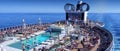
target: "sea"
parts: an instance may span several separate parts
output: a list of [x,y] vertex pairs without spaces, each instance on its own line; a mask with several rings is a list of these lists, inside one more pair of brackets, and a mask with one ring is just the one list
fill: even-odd
[[[24,19],[26,24],[37,24],[38,22],[39,17],[41,21],[43,23],[51,23],[56,21],[65,20],[65,13],[0,13],[0,28],[3,28],[15,26],[22,25],[22,20]],[[120,13],[88,13],[88,18],[93,21],[96,21],[97,20],[104,23],[106,25],[104,27],[111,32],[114,38],[114,40],[113,51],[120,51]]]

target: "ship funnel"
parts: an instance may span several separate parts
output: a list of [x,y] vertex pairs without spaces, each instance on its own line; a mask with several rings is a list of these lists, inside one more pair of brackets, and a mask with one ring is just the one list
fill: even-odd
[[[89,4],[86,3],[82,1],[78,1],[77,6],[76,4],[76,8],[73,4],[67,3],[64,7],[64,8],[66,12],[66,20],[72,19],[72,21],[75,21],[77,18],[77,20],[81,20],[84,21],[85,24],[87,19],[87,14],[90,8]],[[83,7],[86,6],[85,8]],[[70,9],[69,10],[69,8],[70,8]]]

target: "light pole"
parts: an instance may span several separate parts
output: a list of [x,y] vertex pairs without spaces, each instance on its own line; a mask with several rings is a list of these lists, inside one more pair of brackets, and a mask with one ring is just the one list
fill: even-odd
[[24,37],[26,34],[26,24],[24,18],[22,21],[22,31]]
[[41,30],[41,19],[39,18],[38,20],[38,24]]
[[50,37],[52,37],[52,33],[51,35],[52,31],[52,29],[50,28],[49,27],[50,31],[49,29]]
[[68,36],[68,28],[69,24],[67,20],[65,27],[65,31]]

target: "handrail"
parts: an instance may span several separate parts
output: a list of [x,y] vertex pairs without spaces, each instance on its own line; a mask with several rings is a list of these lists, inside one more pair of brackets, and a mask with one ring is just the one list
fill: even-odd
[[111,33],[106,29],[102,27],[96,26],[98,28],[104,31],[108,34],[108,38],[109,37],[111,42],[109,46],[108,45],[107,49],[104,50],[107,51],[111,51],[112,50],[113,42],[113,37]]

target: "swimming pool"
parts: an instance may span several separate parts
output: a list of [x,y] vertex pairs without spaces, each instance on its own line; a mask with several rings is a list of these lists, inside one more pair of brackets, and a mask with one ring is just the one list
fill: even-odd
[[[37,46],[35,44],[41,44],[40,43],[45,41],[49,39],[50,37],[50,33],[48,32],[43,32],[45,33],[41,33],[40,35],[33,37],[30,38],[25,40],[16,42],[9,45],[8,46],[19,49],[23,50],[22,49],[22,44],[25,44],[26,47],[26,51],[28,51],[33,48]],[[55,36],[61,33],[59,32],[52,32],[51,35],[53,36]],[[36,39],[36,40],[33,39],[37,38]],[[34,45],[34,41],[35,43]],[[29,47],[28,48],[28,46],[29,46]]]

